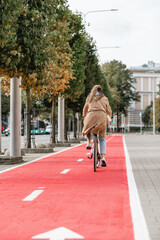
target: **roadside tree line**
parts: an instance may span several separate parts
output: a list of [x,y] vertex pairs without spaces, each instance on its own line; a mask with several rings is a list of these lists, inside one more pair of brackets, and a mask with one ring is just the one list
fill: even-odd
[[[91,89],[96,84],[102,85],[105,95],[109,98],[113,111],[119,119],[120,114],[127,114],[127,110],[132,100],[138,100],[138,95],[135,91],[133,84],[135,80],[130,72],[125,65],[120,62],[115,60],[102,66],[99,63],[96,45],[93,39],[86,31],[83,22],[83,16],[79,13],[73,13],[69,8],[67,0],[13,0],[15,1],[6,0],[0,2],[0,75],[4,90],[9,93],[10,79],[14,77],[21,78],[21,84],[23,100],[23,105],[28,113],[27,116],[27,147],[31,148],[30,123],[30,116],[31,108],[35,107],[38,115],[43,111],[47,113],[49,108],[52,113],[51,116],[53,128],[52,137],[53,142],[55,142],[56,108],[58,96],[63,96],[65,99],[65,104],[66,116],[72,112],[74,119],[77,112],[81,113],[85,100]],[[74,135],[76,136],[76,129],[74,129]],[[117,124],[117,130],[119,125]]]

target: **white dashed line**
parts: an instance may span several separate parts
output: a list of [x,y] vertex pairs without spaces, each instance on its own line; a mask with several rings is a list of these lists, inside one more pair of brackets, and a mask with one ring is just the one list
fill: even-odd
[[106,139],[106,143],[110,141],[112,138],[112,137],[107,140]]
[[62,171],[61,174],[65,174],[69,172],[71,169],[66,169]]
[[32,201],[33,200],[41,194],[44,190],[36,190],[34,191],[29,195],[25,198],[24,197],[23,201]]
[[85,159],[79,159],[76,161],[80,162],[84,160]]

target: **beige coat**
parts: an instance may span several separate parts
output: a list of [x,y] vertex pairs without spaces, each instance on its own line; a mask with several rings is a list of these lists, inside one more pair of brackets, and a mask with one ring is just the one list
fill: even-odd
[[[102,94],[100,95],[94,96],[91,102],[89,102],[89,100],[90,96],[87,97],[86,102],[83,109],[83,116],[85,117],[84,122],[84,126],[82,132],[83,137],[85,135],[91,131],[91,133],[95,134],[99,133],[101,136],[105,137],[106,135],[106,131],[107,125],[109,122],[104,111],[104,108],[106,112],[111,118],[112,113],[111,108],[109,104],[108,98]],[[102,106],[98,103],[100,102],[102,105]],[[103,105],[103,109],[102,107]]]

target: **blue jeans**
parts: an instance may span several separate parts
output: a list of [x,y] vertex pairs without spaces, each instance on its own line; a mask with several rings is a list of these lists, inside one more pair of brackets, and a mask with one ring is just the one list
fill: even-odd
[[[103,137],[100,135],[99,134],[100,146],[100,154],[106,154],[106,142],[105,137]],[[91,139],[91,135],[90,131],[87,135],[87,138],[90,139]]]

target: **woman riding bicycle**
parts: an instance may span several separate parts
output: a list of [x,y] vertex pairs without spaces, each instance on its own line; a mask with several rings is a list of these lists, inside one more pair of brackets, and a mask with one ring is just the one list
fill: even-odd
[[83,109],[83,116],[85,117],[84,122],[84,126],[82,132],[82,136],[87,135],[87,149],[91,149],[91,133],[95,134],[99,134],[100,144],[100,152],[102,159],[102,163],[101,165],[105,167],[106,165],[105,157],[106,153],[106,143],[105,138],[106,136],[107,124],[109,124],[109,120],[106,116],[107,113],[111,118],[112,112],[111,107],[110,107],[108,99],[102,92],[102,87],[99,85],[95,85],[92,89],[86,100],[86,102]]

